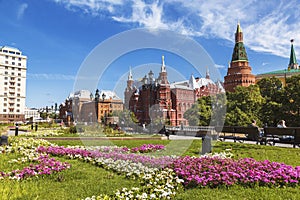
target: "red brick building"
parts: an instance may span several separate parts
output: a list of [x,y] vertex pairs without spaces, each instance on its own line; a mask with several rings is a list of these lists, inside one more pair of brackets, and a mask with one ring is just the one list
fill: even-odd
[[237,29],[235,35],[235,45],[234,50],[232,55],[232,59],[228,68],[227,74],[224,78],[224,87],[226,91],[233,92],[235,87],[239,85],[241,86],[245,86],[246,87],[252,84],[255,84],[255,75],[252,74],[247,55],[246,50],[243,43],[243,33],[239,23],[238,22]]
[[123,111],[123,102],[113,91],[105,90],[99,91],[97,88],[94,99],[91,92],[86,90],[81,90],[76,92],[68,97],[65,102],[60,105],[59,110],[60,114],[60,119],[62,119],[66,125],[70,125],[74,123],[83,122],[92,123],[96,122],[100,123],[101,122],[106,121],[107,118],[111,116],[114,111]]
[[215,83],[210,79],[208,71],[205,78],[196,78],[192,75],[189,80],[172,83],[170,84],[168,80],[166,66],[165,67],[164,57],[162,57],[162,66],[158,78],[155,79],[152,70],[140,81],[134,81],[131,70],[130,70],[127,82],[127,86],[124,93],[125,101],[125,107],[135,114],[140,123],[148,124],[157,119],[169,123],[174,126],[182,125],[188,125],[187,121],[183,116],[185,111],[192,107],[198,98],[219,93],[225,91],[220,83]]

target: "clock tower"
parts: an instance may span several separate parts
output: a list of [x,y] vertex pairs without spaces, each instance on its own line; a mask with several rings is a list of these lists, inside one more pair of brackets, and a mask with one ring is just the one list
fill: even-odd
[[255,84],[255,76],[252,74],[247,55],[246,50],[243,43],[243,33],[239,23],[238,22],[237,29],[235,35],[235,44],[233,52],[231,61],[228,67],[227,75],[224,78],[224,86],[225,90],[229,92],[233,92],[235,87],[239,85],[241,86],[245,86],[246,87],[252,84]]

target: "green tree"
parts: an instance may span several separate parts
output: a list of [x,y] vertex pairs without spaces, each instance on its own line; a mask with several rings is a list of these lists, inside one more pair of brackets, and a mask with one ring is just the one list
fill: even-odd
[[211,114],[212,110],[211,108],[212,104],[211,97],[209,96],[205,97],[203,97],[198,99],[196,104],[195,104],[189,109],[184,113],[184,118],[188,120],[190,125],[208,126],[210,124],[211,118]]
[[261,111],[262,106],[265,101],[265,99],[261,96],[259,86],[257,85],[251,85],[248,87],[237,86],[235,89],[235,92],[228,92],[227,95],[227,112],[225,122],[226,125],[243,125],[250,124],[252,119],[255,119],[260,126],[261,124],[259,117],[258,117]]
[[115,111],[111,114],[114,116],[115,116],[119,117],[119,121],[122,125],[127,126],[132,126],[139,122],[138,121],[134,113],[128,110],[129,109],[125,109],[122,111]]
[[212,108],[211,125],[217,126],[221,126],[224,124],[227,107],[227,100],[225,92],[220,94],[215,95],[217,96],[211,96]]
[[288,126],[300,126],[300,79],[300,75],[296,75],[286,79],[286,85],[284,93],[284,97],[283,102],[284,102],[283,107],[284,112],[286,121]]
[[269,126],[275,126],[278,121],[283,118],[282,117],[284,112],[282,105],[284,90],[282,84],[280,80],[274,77],[270,78],[265,78],[260,80],[257,84],[259,86],[261,94],[265,99],[265,103],[263,105],[259,116],[261,121]]

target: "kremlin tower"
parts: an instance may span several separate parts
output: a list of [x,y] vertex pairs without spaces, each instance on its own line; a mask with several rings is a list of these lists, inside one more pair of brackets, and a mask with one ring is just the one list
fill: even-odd
[[225,90],[229,92],[233,92],[235,87],[241,85],[239,86],[244,86],[246,87],[252,84],[255,84],[255,76],[252,74],[247,55],[243,42],[243,33],[241,29],[240,25],[238,22],[237,29],[235,35],[235,45],[230,64],[228,68],[227,74],[224,78],[224,86]]

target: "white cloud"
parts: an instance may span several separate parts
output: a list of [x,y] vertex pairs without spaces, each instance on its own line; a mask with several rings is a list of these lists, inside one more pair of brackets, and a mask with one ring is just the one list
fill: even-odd
[[215,63],[215,67],[218,69],[223,69],[227,67],[227,66],[216,64]]
[[71,75],[59,74],[48,74],[44,73],[40,74],[34,73],[28,73],[27,76],[28,79],[41,80],[75,80],[75,76]]
[[17,11],[17,18],[20,19],[22,18],[24,14],[26,9],[28,8],[28,4],[26,3],[22,3],[19,7]]
[[285,57],[289,57],[290,45],[289,40],[294,37],[297,57],[300,57],[300,20],[298,20],[300,16],[300,4],[298,0],[292,0],[288,1],[282,0],[267,1],[251,0],[246,1],[238,0],[233,2],[232,0],[216,0],[212,1],[198,0],[154,0],[150,1],[138,0],[54,0],[55,2],[63,4],[67,8],[75,11],[79,9],[93,15],[105,15],[113,20],[135,26],[151,28],[165,28],[177,31],[183,34],[200,37],[224,39],[234,42],[234,34],[237,22],[240,21],[244,34],[244,40],[246,47],[258,52],[264,52],[279,56]]

